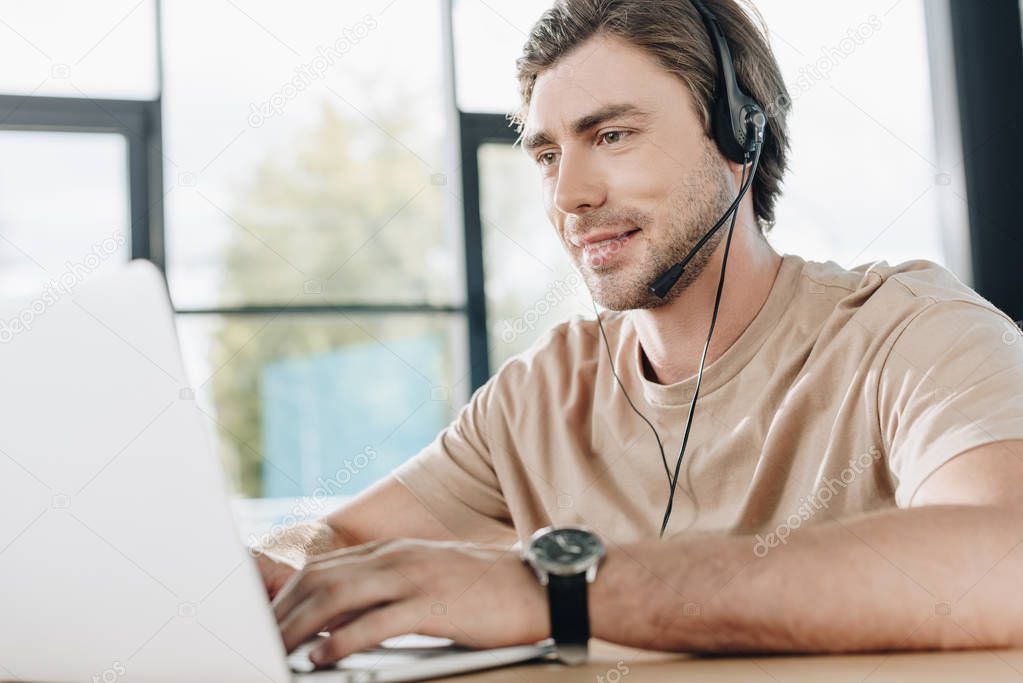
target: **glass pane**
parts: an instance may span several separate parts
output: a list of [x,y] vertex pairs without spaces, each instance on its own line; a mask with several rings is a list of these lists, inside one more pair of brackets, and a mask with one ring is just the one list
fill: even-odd
[[284,314],[266,317],[179,315],[178,328],[191,382],[237,492],[246,497],[346,496],[358,493],[425,446],[449,423],[468,395],[468,378],[464,363],[465,328],[460,316],[380,315],[375,316],[331,314],[304,316]]
[[495,369],[509,357],[525,349],[552,326],[577,314],[593,316],[592,301],[585,283],[574,268],[543,211],[538,173],[520,148],[502,144],[487,144],[480,147],[479,154],[487,303],[491,368]]
[[856,3],[829,1],[808,20],[804,6],[784,0],[762,0],[757,4],[772,32],[772,41],[793,100],[791,165],[771,240],[778,248],[819,260],[831,259],[847,267],[879,259],[894,263],[918,257],[945,263],[938,212],[940,194],[954,192],[948,170],[937,166],[923,0],[868,0]]
[[300,13],[292,5],[270,2],[218,3],[185,0],[164,4],[166,93],[165,104],[168,276],[176,304],[186,308],[241,304],[351,302],[449,303],[463,300],[459,235],[454,223],[445,220],[445,204],[458,198],[457,173],[445,158],[445,111],[441,73],[440,19],[437,2],[382,3],[366,0],[339,3],[320,0],[305,3]]
[[0,71],[0,92],[7,94],[44,95],[103,98],[154,99],[158,94],[155,0],[107,0],[89,3],[70,0],[46,0],[34,2],[0,0],[0,62],[5,66]]
[[496,3],[483,0],[455,0],[453,11],[458,106],[462,111],[475,112],[508,113],[518,107],[518,93],[514,61],[519,54],[533,24],[551,4],[551,0],[519,0],[513,3]]
[[127,260],[130,253],[129,199],[127,173],[127,142],[121,135],[111,134],[61,133],[0,130],[0,295],[19,295],[50,292],[52,296],[66,295],[85,279]]

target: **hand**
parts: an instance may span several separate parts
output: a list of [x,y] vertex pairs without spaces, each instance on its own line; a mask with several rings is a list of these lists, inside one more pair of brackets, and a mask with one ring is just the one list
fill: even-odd
[[333,663],[349,654],[377,645],[389,637],[412,633],[448,638],[479,649],[536,642],[550,636],[546,595],[535,575],[512,550],[462,543],[404,539],[357,546],[314,558],[294,576],[272,602],[288,652],[321,630],[331,631],[330,637],[309,654],[317,666]]
[[249,548],[250,553],[254,556],[269,598],[272,600],[280,591],[292,576],[301,569],[283,558],[256,548]]

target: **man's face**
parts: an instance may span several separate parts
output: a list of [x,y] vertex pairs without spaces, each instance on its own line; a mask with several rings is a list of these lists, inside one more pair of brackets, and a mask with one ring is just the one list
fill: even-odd
[[671,302],[700,274],[725,231],[719,231],[688,267],[680,282],[663,301],[647,291],[650,283],[686,255],[734,199],[736,184],[726,162],[706,135],[686,85],[640,49],[616,37],[594,36],[537,77],[525,125],[523,147],[541,172],[545,210],[563,245],[581,273],[597,303],[611,310],[653,308]]

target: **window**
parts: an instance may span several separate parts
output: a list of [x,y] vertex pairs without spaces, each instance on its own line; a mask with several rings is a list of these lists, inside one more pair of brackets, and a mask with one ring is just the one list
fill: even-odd
[[518,94],[515,73],[515,62],[533,24],[552,3],[548,0],[519,0],[513,3],[497,3],[486,0],[453,0],[454,41],[457,102],[460,111],[505,114],[518,106]]
[[453,304],[462,298],[454,235],[444,226],[443,199],[450,188],[443,156],[445,127],[441,75],[440,21],[437,3],[308,2],[301,9],[270,2],[209,4],[192,0],[166,4],[164,9],[165,57],[165,134],[168,276],[177,305],[187,309],[256,304],[373,302]]
[[6,66],[0,72],[0,92],[12,95],[56,95],[77,98],[112,98],[151,100],[158,94],[156,22],[156,0],[106,0],[100,3],[84,3],[71,0],[52,0],[47,2],[5,2],[0,20],[0,62]]
[[440,3],[308,2],[301,9],[273,2],[213,3],[187,0],[164,4],[165,87],[164,101],[167,273],[190,370],[202,405],[239,492],[248,497],[303,496],[337,475],[340,464],[369,448],[378,455],[330,495],[355,493],[424,447],[447,425],[471,389],[465,367],[464,282],[459,254],[461,237],[447,207],[458,196],[457,173],[445,159],[452,140],[445,115]]
[[527,160],[521,149],[506,144],[488,143],[479,148],[480,183],[489,339],[490,367],[496,368],[510,357],[526,349],[554,324],[573,315],[593,315],[592,303],[587,287],[571,263],[542,209],[537,171]]
[[113,134],[22,131],[0,131],[0,191],[0,291],[7,295],[28,295],[48,286],[60,287],[59,292],[68,293],[86,278],[108,269],[110,265],[128,261],[130,236],[127,173],[127,143],[122,135]]
[[452,378],[464,377],[464,325],[459,315],[400,315],[336,313],[290,314],[264,315],[181,315],[178,325],[190,375],[196,382],[197,404],[218,438],[222,459],[239,492],[254,497],[337,496],[357,494],[427,444],[447,424],[464,384],[453,386]]
[[817,260],[833,260],[848,267],[880,259],[893,263],[920,258],[946,263],[938,214],[939,196],[952,191],[950,170],[937,165],[923,3],[919,0],[870,0],[854,4],[830,2],[814,14],[814,22],[806,21],[805,8],[779,0],[761,0],[758,5],[771,31],[772,43],[794,102],[790,124],[792,143],[791,163],[771,240],[777,248]]

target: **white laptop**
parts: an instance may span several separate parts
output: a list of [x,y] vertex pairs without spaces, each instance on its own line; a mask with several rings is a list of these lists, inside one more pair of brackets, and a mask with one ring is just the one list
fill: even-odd
[[[70,294],[0,301],[0,673],[0,680],[52,681],[291,681],[312,667],[301,653],[287,658],[259,576],[234,527],[225,478],[183,368],[166,288],[160,272],[148,262],[136,261],[109,275],[84,280]],[[412,680],[530,660],[551,652],[550,643],[482,651],[461,650],[449,641],[412,636],[387,641],[386,646],[345,658],[337,668],[307,674],[319,682]]]

